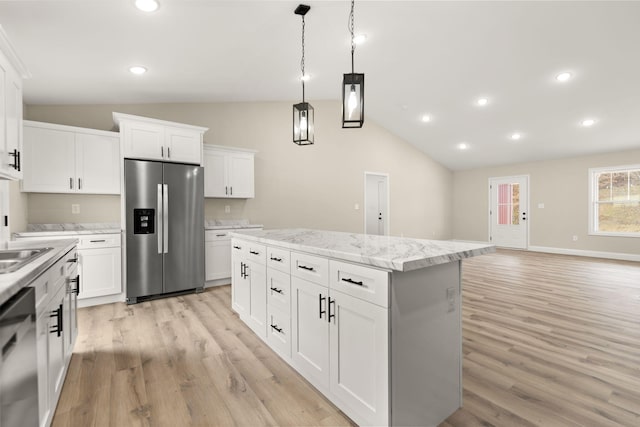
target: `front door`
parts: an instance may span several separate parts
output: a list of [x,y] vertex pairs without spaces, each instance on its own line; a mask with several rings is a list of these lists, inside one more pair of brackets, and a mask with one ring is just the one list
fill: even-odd
[[513,177],[498,177],[489,179],[490,205],[489,217],[490,221],[490,241],[497,246],[502,247],[521,249],[526,249],[528,245],[528,176],[515,176]]
[[365,172],[365,234],[388,235],[388,175]]

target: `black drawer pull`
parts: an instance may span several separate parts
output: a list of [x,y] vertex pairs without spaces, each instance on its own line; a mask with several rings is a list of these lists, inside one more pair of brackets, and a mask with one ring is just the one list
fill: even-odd
[[316,270],[312,267],[310,267],[303,265],[298,265],[298,268],[303,269],[309,271],[314,271]]
[[75,258],[71,258],[67,260],[67,262],[72,263],[74,263],[78,261],[77,255]]
[[278,326],[276,325],[270,325],[272,329],[276,330],[277,332],[282,333],[282,328],[278,328]]
[[106,240],[105,239],[101,239],[99,240],[90,240],[91,243],[97,243],[106,242]]
[[349,278],[342,278],[341,280],[346,282],[360,286],[362,286],[364,285],[362,281],[354,281],[353,279]]
[[239,246],[235,246],[234,244],[233,248],[239,250],[243,249]]
[[270,257],[270,260],[278,262],[282,262],[282,258]]
[[216,234],[216,237],[224,237],[227,235],[225,234]]
[[250,254],[257,255],[258,255],[261,253],[253,251],[250,250]]
[[320,292],[319,297],[319,317],[321,320],[324,313],[325,315],[326,311],[327,310],[323,310],[323,304],[322,304],[326,299],[326,297],[323,297],[323,296]]
[[[331,323],[331,319],[336,317],[335,312],[335,299],[332,299],[330,296],[328,299],[328,322]],[[331,305],[334,304],[334,314],[332,314]],[[335,324],[335,319],[334,322]]]
[[270,289],[275,292],[281,294],[283,293],[283,290],[273,287],[270,288]]

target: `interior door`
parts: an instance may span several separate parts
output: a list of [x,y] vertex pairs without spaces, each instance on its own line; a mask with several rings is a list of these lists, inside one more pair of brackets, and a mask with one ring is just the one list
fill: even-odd
[[489,182],[490,202],[490,241],[496,245],[502,247],[521,249],[527,249],[528,243],[528,176],[516,176],[512,177],[504,177],[490,178]]
[[365,173],[365,234],[388,235],[388,175]]

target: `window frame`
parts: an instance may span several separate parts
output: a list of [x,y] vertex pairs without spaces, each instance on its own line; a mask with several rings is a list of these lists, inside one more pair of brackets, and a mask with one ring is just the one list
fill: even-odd
[[622,232],[600,231],[596,229],[597,214],[596,210],[597,202],[598,185],[596,181],[596,176],[601,173],[606,172],[617,172],[640,169],[640,164],[634,164],[630,165],[626,165],[606,167],[589,168],[589,186],[588,209],[589,219],[588,217],[589,226],[588,235],[618,237],[631,237],[640,238],[640,232]]

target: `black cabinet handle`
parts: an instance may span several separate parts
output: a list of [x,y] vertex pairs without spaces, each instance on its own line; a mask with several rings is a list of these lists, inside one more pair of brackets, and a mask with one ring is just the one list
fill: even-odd
[[270,325],[272,329],[276,330],[277,332],[282,333],[282,328],[278,328],[278,327],[279,326],[271,324],[273,325]]
[[[329,310],[328,317],[328,322],[331,323],[331,319],[336,317],[335,314],[333,314],[331,312],[331,305],[334,304],[334,313],[335,313],[335,299],[332,300],[329,296],[328,312]],[[335,321],[334,322],[335,324]]]
[[56,324],[50,331],[50,333],[56,333],[58,337],[60,337],[63,330],[63,318],[62,314],[63,306],[61,303],[58,308],[59,309],[54,310],[50,315],[51,318],[56,318]]
[[106,242],[106,239],[102,239],[98,240],[90,240],[91,244],[92,243]]
[[245,278],[245,267],[246,267],[244,263],[241,263],[241,277],[244,278]]
[[73,179],[71,176],[69,179],[69,185],[70,189],[73,189]]
[[67,262],[72,263],[74,263],[78,261],[77,255],[75,258],[71,258],[67,260]]
[[216,234],[216,237],[222,237],[226,236],[226,234]]
[[233,189],[231,185],[230,190],[230,195],[233,195]]
[[250,252],[249,250],[250,254],[257,255],[259,255],[259,252],[257,252],[250,250]]
[[310,267],[303,265],[298,265],[298,268],[303,269],[309,271],[314,271],[316,270],[312,267]]
[[81,185],[81,178],[78,178],[78,189],[80,190],[82,188]]
[[323,301],[327,299],[326,298],[322,296],[321,292],[319,295],[319,318],[322,319],[323,314],[327,313],[325,312],[327,311],[323,310]]
[[270,288],[270,289],[275,292],[281,294],[283,293],[283,290],[273,287]]
[[168,147],[167,150],[168,154],[167,157],[170,158],[171,158],[170,151],[170,147]]
[[363,282],[361,281],[354,281],[353,279],[349,278],[342,278],[341,280],[346,282],[360,286],[363,286]]
[[76,284],[75,288],[71,288],[70,292],[68,293],[74,293],[77,295],[79,295],[80,282],[80,276],[79,274],[73,279],[69,279],[69,283],[74,283]]
[[20,161],[20,152],[16,149],[14,149],[13,152],[8,153],[8,155],[14,157],[14,161],[13,164],[9,164],[9,166],[14,168],[15,170],[19,171],[21,170]]
[[225,195],[228,195],[228,188],[229,187],[225,186]]
[[239,250],[243,249],[239,246],[235,246],[234,244],[233,248]]
[[282,258],[270,257],[270,260],[278,262],[282,262]]

